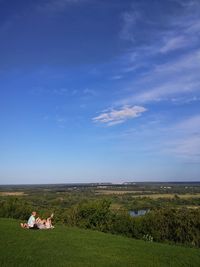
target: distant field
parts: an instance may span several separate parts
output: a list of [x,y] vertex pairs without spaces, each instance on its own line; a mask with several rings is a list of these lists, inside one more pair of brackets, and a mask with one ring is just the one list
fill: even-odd
[[[96,194],[107,195],[115,195],[132,194],[132,197],[136,197],[134,198],[141,197],[147,197],[155,199],[162,198],[174,198],[175,196],[175,195],[179,197],[184,199],[193,198],[200,198],[200,193],[193,194],[189,193],[185,194],[165,193],[161,194],[160,192],[159,194],[152,192],[154,191],[137,191],[119,190],[99,190],[94,192],[96,192]],[[147,194],[149,193],[151,193],[152,194]],[[146,194],[144,194],[145,192]]]
[[23,192],[0,192],[0,196],[17,196],[28,195]]
[[138,195],[132,196],[135,197],[148,197],[153,199],[164,198],[174,198],[175,196],[179,196],[178,197],[183,199],[196,198],[200,198],[200,194],[199,193],[197,194],[156,194]]
[[200,258],[200,250],[198,249],[155,243],[149,243],[144,241],[131,239],[129,238],[102,233],[95,231],[64,227],[65,226],[58,226],[53,230],[24,230],[19,227],[19,221],[8,219],[0,219],[0,267],[12,267],[16,266],[23,267],[41,266],[85,267],[148,267],[185,267],[195,267],[199,266]]
[[109,195],[114,194],[118,195],[125,194],[141,194],[143,193],[144,195],[144,192],[147,193],[155,193],[152,191],[143,191],[129,190],[96,190],[95,193],[98,194]]

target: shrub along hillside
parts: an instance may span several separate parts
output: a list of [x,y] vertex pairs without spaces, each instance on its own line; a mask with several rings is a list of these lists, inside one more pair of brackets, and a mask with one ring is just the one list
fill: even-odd
[[[60,222],[69,226],[77,226],[81,228],[92,229],[115,234],[120,234],[138,239],[142,239],[147,235],[155,241],[162,242],[179,243],[191,246],[200,247],[200,208],[196,209],[190,209],[184,208],[180,209],[170,208],[159,209],[152,211],[146,215],[136,218],[131,218],[128,214],[128,212],[113,212],[110,208],[110,202],[106,200],[99,200],[97,201],[86,201],[68,208],[50,207],[49,206],[45,217],[53,212],[54,210],[56,222]],[[35,207],[30,205],[23,200],[15,198],[10,198],[0,202],[0,217],[7,217],[26,220],[30,215],[31,211],[35,209]],[[42,207],[37,207],[37,211],[41,214]]]
[[53,230],[27,230],[19,228],[19,221],[11,219],[0,219],[0,266],[10,267],[15,266],[43,266],[88,267],[105,267],[154,266],[177,266],[199,266],[200,258],[200,253],[199,249],[191,248],[186,248],[178,246],[172,246],[164,244],[146,242],[125,237],[108,234],[95,231],[79,229],[70,227],[58,226]]

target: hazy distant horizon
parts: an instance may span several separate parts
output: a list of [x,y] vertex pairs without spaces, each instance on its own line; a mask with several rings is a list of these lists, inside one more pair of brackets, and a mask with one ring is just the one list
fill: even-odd
[[130,181],[134,178],[140,181],[187,180],[198,181],[200,177],[200,21],[200,0],[194,0],[144,0],[108,1],[72,0],[44,0],[26,1],[0,0],[0,126],[0,184],[49,183],[90,182],[113,182]]
[[177,183],[185,183],[187,184],[200,183],[200,180],[196,180],[191,181],[187,180],[183,181],[184,180],[164,180],[166,181],[161,180],[143,181],[137,180],[139,181],[132,181],[114,182],[95,182],[72,182],[62,183],[64,182],[58,183],[27,183],[9,184],[0,184],[0,186],[37,186],[43,186],[50,185],[48,186],[66,185],[79,185],[96,184],[103,184],[118,185],[122,185],[128,183],[138,184],[139,183],[161,183],[165,184],[170,183],[174,184]]

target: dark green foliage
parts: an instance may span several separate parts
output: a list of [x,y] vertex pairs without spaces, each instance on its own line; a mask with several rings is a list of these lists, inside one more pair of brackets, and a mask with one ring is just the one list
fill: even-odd
[[144,233],[148,233],[152,235],[156,241],[164,241],[168,240],[177,243],[182,243],[191,245],[200,246],[200,209],[175,209],[162,209],[151,212],[145,216],[141,219],[142,229],[141,229]]
[[[76,226],[83,228],[88,228],[110,233],[119,234],[139,239],[143,239],[144,236],[149,235],[153,238],[154,241],[163,242],[170,242],[184,244],[186,245],[200,247],[200,208],[195,209],[181,208],[177,209],[168,207],[155,209],[144,216],[135,218],[130,217],[127,211],[118,210],[113,211],[110,207],[111,203],[108,199],[101,199],[99,200],[85,200],[78,204],[73,205],[70,207],[66,207],[52,206],[48,205],[44,208],[44,200],[42,204],[37,206],[37,211],[41,217],[48,217],[53,211],[55,215],[54,223],[62,223],[67,225]],[[9,197],[7,198],[2,198],[0,205],[0,217],[6,217],[27,220],[32,210],[36,208],[34,204],[22,198]]]
[[75,225],[86,228],[96,229],[102,231],[107,231],[109,227],[108,222],[109,224],[110,210],[110,202],[106,200],[100,200],[102,201],[98,201],[88,202],[82,203],[76,206],[71,208],[69,211],[68,220],[69,224],[74,225]]
[[68,221],[69,224],[78,226],[84,228],[89,228],[107,232],[116,233],[140,239],[145,235],[151,235],[155,241],[161,242],[166,241],[200,247],[200,209],[174,209],[172,208],[155,210],[142,217],[132,218],[125,212],[112,212],[109,208],[109,202],[105,201],[98,202],[92,202],[86,203],[76,206],[69,210]]
[[5,200],[1,200],[0,203],[0,217],[22,219],[29,218],[27,217],[31,215],[30,214],[33,208],[32,208],[24,201],[18,198],[14,197],[10,197]]

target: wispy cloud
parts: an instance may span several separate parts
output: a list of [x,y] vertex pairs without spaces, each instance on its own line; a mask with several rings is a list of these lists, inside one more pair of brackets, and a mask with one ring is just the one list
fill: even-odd
[[[111,104],[114,108],[101,113],[102,114],[92,119],[96,123],[101,123],[110,126],[122,123],[128,119],[136,117],[147,109],[143,110],[135,114],[131,108],[136,107],[143,108],[144,105],[162,101],[170,101],[170,104],[183,104],[195,102],[200,98],[200,78],[199,74],[200,66],[200,52],[199,48],[200,24],[200,20],[198,15],[200,10],[196,0],[194,5],[191,1],[180,3],[177,1],[181,8],[175,17],[171,12],[165,16],[164,20],[160,17],[161,24],[158,28],[158,19],[146,17],[143,9],[138,5],[133,5],[130,10],[122,14],[122,27],[120,33],[120,38],[124,41],[129,41],[129,49],[121,58],[121,69],[113,79],[124,78],[124,87],[120,91],[120,97],[115,102]],[[130,78],[131,72],[134,78]],[[129,75],[129,81],[125,80]],[[148,32],[149,28],[153,30]],[[128,111],[124,112],[127,107]],[[174,51],[179,52],[173,54]]]
[[[130,41],[133,43],[134,51],[139,48],[140,51],[141,48],[148,49],[151,54],[168,53],[173,51],[179,49],[187,47],[193,47],[199,42],[200,30],[200,18],[199,20],[200,12],[200,5],[199,1],[174,1],[179,5],[179,9],[176,15],[164,13],[165,17],[162,19],[160,19],[160,30],[157,26],[158,20],[158,16],[154,17],[149,15],[150,14],[145,6],[141,3],[133,4],[130,10],[122,14],[122,25],[121,29],[120,34],[121,39]],[[136,43],[139,37],[140,42]],[[141,29],[138,32],[138,26]],[[140,32],[143,33],[141,38]],[[151,33],[151,36],[148,35]]]
[[[143,123],[132,129],[126,130],[125,131],[115,135],[108,136],[108,138],[120,140],[119,144],[123,144],[124,148],[129,150],[133,147],[144,154],[158,156],[167,156],[174,160],[178,160],[178,162],[187,163],[200,163],[200,114],[196,114],[187,118],[182,119],[175,123],[171,122],[167,122],[163,117],[163,120],[156,120],[148,116],[148,118],[143,125]],[[130,142],[133,145],[135,146],[130,146]]]
[[184,161],[185,162],[196,163],[200,163],[200,114],[197,114],[190,117],[183,119],[175,124],[170,126],[170,124],[166,130],[168,132],[168,136],[167,134],[162,141],[162,148],[160,145],[160,150],[164,153],[166,153],[171,156],[179,159]]
[[113,76],[109,79],[114,80],[119,80],[123,78],[123,75],[116,75],[114,76]]
[[167,152],[174,155],[174,156],[178,157],[186,162],[193,163],[200,163],[200,135],[196,135],[198,136],[191,136],[187,137],[177,140],[169,142],[168,147],[166,150],[166,152]]
[[[127,56],[123,56],[122,62],[125,64],[121,73],[134,72],[145,69],[152,68],[151,62],[161,61],[160,60],[161,55],[163,63],[171,53],[178,52],[183,54],[190,49],[199,49],[200,31],[200,2],[193,0],[184,1],[174,0],[177,5],[176,17],[173,12],[171,13],[163,12],[164,18],[159,15],[154,17],[147,10],[148,6],[141,3],[133,4],[129,11],[123,13],[122,17],[122,26],[119,35],[122,40],[131,42]],[[163,4],[157,2],[156,6],[159,5],[163,8]],[[174,4],[172,0],[170,4]],[[158,28],[158,20],[160,22]],[[161,67],[159,63],[157,67]]]
[[108,125],[106,126],[111,126],[122,123],[129,119],[132,119],[138,117],[144,112],[147,110],[147,109],[141,106],[125,106],[119,109],[113,109],[106,111],[102,113],[98,116],[93,118],[93,122],[98,123],[98,122],[101,123]]
[[70,94],[69,90],[70,91],[68,88],[60,88],[58,89],[54,89],[52,90],[52,94],[63,96],[66,96]]
[[[129,94],[127,97],[116,102],[116,104],[134,104],[145,103],[164,100],[170,100],[175,97],[181,96],[182,98],[186,94],[190,99],[195,97],[196,100],[199,96],[198,96],[200,85],[200,78],[199,74],[200,64],[200,50],[197,50],[172,61],[171,59],[168,63],[162,64],[158,64],[136,81],[134,81],[128,86],[130,87]],[[134,91],[136,93],[131,94],[131,91]],[[192,95],[193,93],[197,93],[197,95]]]
[[61,117],[57,115],[55,120],[58,127],[63,128],[67,127],[66,126],[67,120],[65,117]]
[[38,7],[37,7],[39,11],[48,12],[58,12],[62,11],[68,6],[74,4],[82,3],[86,1],[87,0],[49,0],[42,3],[43,2],[41,2]]
[[174,35],[171,39],[169,38],[166,39],[165,43],[162,48],[161,46],[160,52],[162,53],[166,53],[181,48],[188,46],[191,42],[189,39],[184,36],[175,36],[174,38]]
[[59,97],[70,97],[74,96],[78,94],[78,90],[71,88],[64,88],[66,87],[58,88],[48,88],[41,86],[34,86],[30,91],[31,94],[40,96],[41,95],[53,95]]
[[126,12],[122,14],[122,28],[120,32],[120,37],[125,40],[134,41],[134,36],[132,31],[141,16],[140,17],[140,12],[137,10],[131,10],[133,11]]
[[180,122],[175,125],[172,129],[173,129],[182,133],[193,134],[200,134],[200,114],[196,114],[198,115],[194,115],[191,117],[187,118]]
[[171,99],[171,101],[175,104],[179,105],[184,104],[189,104],[193,102],[200,102],[200,96],[194,96],[196,95],[190,97],[190,96],[181,97],[183,96],[176,97]]
[[96,91],[92,89],[87,88],[83,90],[83,94],[89,96],[96,96]]

